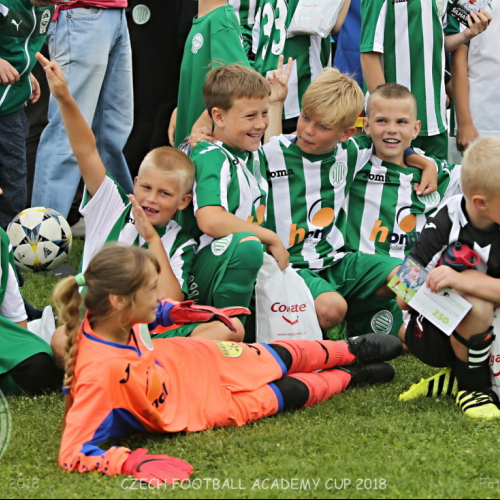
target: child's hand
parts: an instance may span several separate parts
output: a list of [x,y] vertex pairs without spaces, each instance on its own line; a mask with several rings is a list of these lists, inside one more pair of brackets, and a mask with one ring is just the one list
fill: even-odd
[[277,70],[269,74],[267,78],[271,86],[270,104],[282,103],[286,100],[288,93],[288,83],[293,67],[293,59],[289,58],[286,71],[283,73],[284,61],[284,56],[280,55],[279,61]]
[[427,278],[426,283],[433,293],[438,293],[445,288],[450,288],[458,292],[466,292],[463,288],[464,282],[465,282],[462,275],[448,266],[439,266],[430,272]]
[[414,188],[418,196],[424,196],[432,193],[438,190],[438,176],[437,171],[434,165],[431,166],[422,171],[421,184],[415,184]]
[[39,99],[41,95],[41,91],[39,83],[33,74],[30,74],[29,77],[31,82],[32,90],[32,94],[29,100],[31,104],[35,104]]
[[3,59],[0,59],[0,83],[7,85],[13,85],[20,80],[20,76],[17,70],[7,61]]
[[276,235],[276,240],[268,246],[267,247],[268,252],[275,258],[279,266],[282,271],[288,267],[289,263],[289,253],[284,246],[281,240]]
[[191,148],[193,149],[201,142],[216,142],[212,132],[212,128],[205,126],[202,127],[195,130],[193,130],[190,139]]
[[175,139],[175,135],[177,116],[177,107],[172,113],[169,125],[168,132],[169,141],[171,146],[174,147]]
[[135,226],[140,236],[149,244],[154,238],[159,237],[158,234],[146,215],[143,209],[137,202],[134,195],[128,195],[129,198],[132,204],[132,214],[134,218],[135,222]]
[[492,15],[482,9],[478,14],[472,12],[468,17],[468,22],[469,28],[465,30],[465,34],[470,40],[485,31],[488,27],[492,19]]
[[61,100],[71,95],[70,94],[64,75],[56,61],[50,61],[41,54],[37,52],[36,57],[46,73],[47,80],[52,94],[57,100]]

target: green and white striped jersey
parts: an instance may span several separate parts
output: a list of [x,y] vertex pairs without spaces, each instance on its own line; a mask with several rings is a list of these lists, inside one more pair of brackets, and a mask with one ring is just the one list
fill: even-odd
[[[202,142],[195,147],[192,154],[192,159],[196,168],[196,180],[193,190],[194,194],[193,203],[194,212],[185,212],[182,217],[194,217],[199,209],[208,206],[221,206],[228,212],[235,215],[241,219],[261,226],[265,225],[268,193],[268,184],[266,180],[265,159],[261,150],[254,152],[241,152],[220,142],[212,143],[206,143]],[[211,243],[214,238],[199,232],[199,250]],[[186,227],[194,227],[193,221],[187,221]]]
[[323,39],[317,36],[302,35],[287,39],[287,31],[298,4],[299,0],[261,0],[253,31],[253,51],[255,55],[254,68],[264,76],[277,68],[280,55],[284,54],[286,62],[290,56],[294,59],[294,65],[289,81],[289,92],[284,107],[284,119],[294,118],[300,115],[302,104],[302,98],[310,83],[322,72],[323,68],[331,66],[331,42],[330,37]]
[[394,257],[404,259],[409,254],[425,225],[427,218],[433,215],[441,204],[451,196],[461,193],[460,183],[461,165],[450,165],[445,161],[441,161],[431,158],[436,164],[438,175],[438,190],[430,195],[418,196],[414,189],[414,184],[421,182],[422,171],[416,168],[405,167],[382,161],[374,155],[370,161],[357,174],[350,190],[348,202],[347,235],[346,246],[348,250]]
[[244,26],[246,25],[253,26],[255,22],[256,15],[259,3],[259,0],[228,0],[228,4],[232,6],[240,22],[240,25]]
[[[124,190],[108,175],[92,199],[86,190],[80,211],[84,217],[86,228],[86,237],[80,272],[85,272],[93,256],[108,242],[120,242],[125,244],[148,248],[147,244],[137,231],[130,201]],[[155,228],[159,235],[173,271],[181,287],[183,293],[187,294],[189,277],[194,261],[196,250],[196,242],[190,235],[186,233],[178,223],[172,220],[165,226]]]
[[376,52],[383,54],[383,66],[386,82],[403,84],[415,95],[418,105],[418,119],[422,121],[421,136],[433,136],[447,131],[446,106],[446,97],[444,81],[445,58],[443,25],[446,21],[446,0],[362,0],[362,22],[361,53]]
[[356,174],[370,159],[372,152],[372,142],[368,137],[352,138],[338,145],[334,152],[323,155],[313,155],[305,153],[292,141],[292,136],[275,137],[263,147],[266,158],[268,170],[267,177],[270,184],[269,194],[267,227],[278,235],[290,253],[290,261],[294,268],[324,269],[344,256],[346,220],[346,199]]

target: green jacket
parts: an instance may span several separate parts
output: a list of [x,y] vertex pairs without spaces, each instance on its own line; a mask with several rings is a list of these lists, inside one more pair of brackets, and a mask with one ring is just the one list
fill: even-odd
[[20,73],[20,80],[13,85],[0,84],[0,117],[18,111],[29,98],[32,92],[29,76],[36,62],[35,55],[42,47],[45,41],[50,23],[55,9],[53,5],[46,7],[34,7],[29,0],[0,0],[0,58],[9,62]]

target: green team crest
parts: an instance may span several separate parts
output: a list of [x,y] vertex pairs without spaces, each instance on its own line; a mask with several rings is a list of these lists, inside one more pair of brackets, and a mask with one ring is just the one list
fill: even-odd
[[193,54],[197,54],[204,44],[204,38],[202,34],[198,33],[193,37],[192,44],[192,50]]
[[0,390],[0,460],[4,453],[7,448],[9,442],[11,430],[11,418],[9,408],[6,400],[2,392]]
[[441,200],[441,195],[436,190],[436,192],[426,195],[422,196],[418,196],[419,201],[429,207],[436,207],[440,204]]
[[380,312],[373,317],[371,325],[374,333],[389,334],[392,329],[394,321],[393,316],[389,311],[385,310]]
[[227,250],[231,243],[233,238],[232,234],[230,235],[213,241],[211,246],[212,248],[212,253],[216,256],[220,256]]
[[149,7],[145,5],[142,4],[135,6],[132,12],[132,17],[134,22],[138,25],[144,25],[150,20],[151,16],[151,11]]
[[337,187],[341,185],[346,179],[348,174],[348,165],[344,162],[336,162],[332,167],[330,171],[329,178],[332,186]]

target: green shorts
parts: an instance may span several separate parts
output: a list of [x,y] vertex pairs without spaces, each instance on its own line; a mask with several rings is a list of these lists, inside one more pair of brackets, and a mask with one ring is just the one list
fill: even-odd
[[53,354],[50,345],[39,337],[0,315],[0,376],[11,370],[18,365],[29,358],[37,354],[45,353],[53,357]]
[[403,316],[395,298],[387,299],[376,297],[374,294],[385,285],[389,276],[394,269],[402,264],[401,260],[394,258],[376,255],[364,254],[360,252],[355,252],[349,254],[326,269],[317,273],[310,270],[300,270],[299,273],[310,290],[314,299],[323,293],[335,292],[341,295],[346,301],[348,305],[348,311],[346,316],[347,326],[350,336],[364,335],[372,332],[389,334],[397,336],[403,323]]

